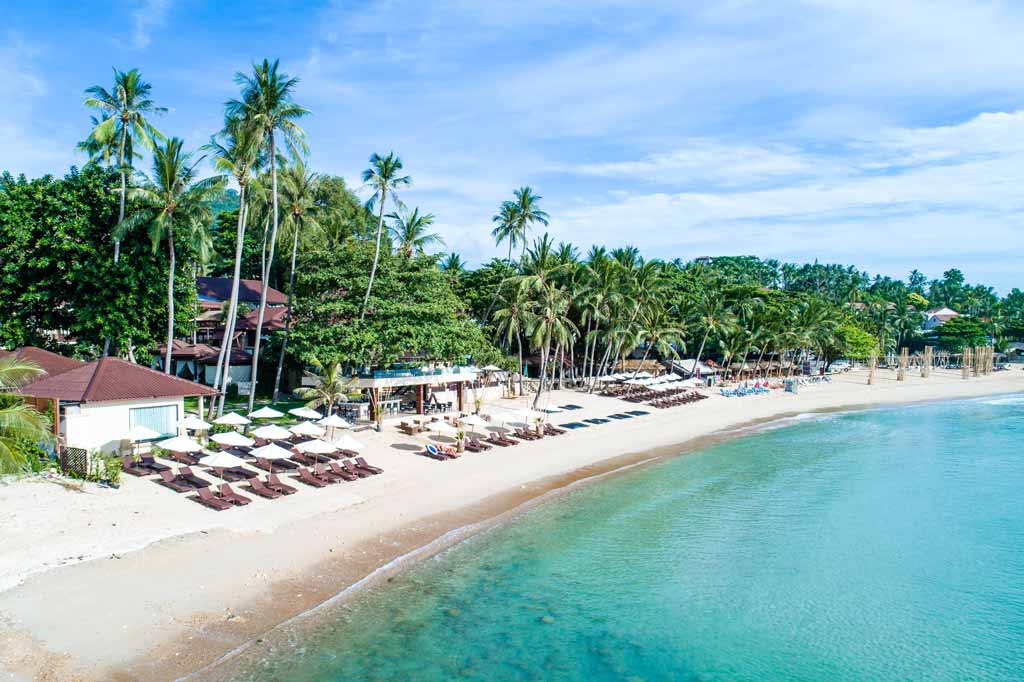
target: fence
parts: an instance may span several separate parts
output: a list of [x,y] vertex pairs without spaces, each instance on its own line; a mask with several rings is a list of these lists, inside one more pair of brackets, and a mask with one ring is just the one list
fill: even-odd
[[85,477],[88,473],[89,454],[84,448],[64,447],[60,449],[58,461],[61,469],[64,473],[69,474],[77,475]]

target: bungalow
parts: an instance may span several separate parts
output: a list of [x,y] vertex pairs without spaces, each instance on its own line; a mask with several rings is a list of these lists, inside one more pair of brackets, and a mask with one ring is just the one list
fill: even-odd
[[47,376],[23,387],[18,391],[38,407],[45,408],[48,402],[53,408],[54,433],[58,434],[61,447],[76,448],[89,452],[95,450],[114,451],[122,448],[127,431],[136,426],[145,426],[168,438],[178,433],[177,423],[184,417],[184,397],[201,397],[215,395],[214,391],[210,388],[114,357],[105,357],[56,374]]
[[935,308],[925,311],[924,330],[929,331],[941,326],[955,317],[961,316],[959,313],[947,307]]

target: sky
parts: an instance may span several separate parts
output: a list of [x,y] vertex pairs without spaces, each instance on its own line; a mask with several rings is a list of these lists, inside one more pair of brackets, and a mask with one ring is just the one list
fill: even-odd
[[636,245],[647,257],[671,258],[748,254],[794,262],[838,262],[898,278],[917,268],[933,278],[952,266],[1003,293],[1024,283],[1024,49],[1024,3],[972,1],[804,0],[636,3],[616,0],[483,2],[469,0],[332,2],[155,0],[61,3],[44,1],[7,6],[0,36],[3,105],[0,109],[0,168],[36,177],[85,162],[73,147],[88,133],[89,113],[81,104],[85,87],[112,83],[112,68],[138,68],[153,86],[153,98],[171,110],[155,124],[196,149],[221,127],[224,102],[239,92],[233,75],[265,57],[280,59],[282,70],[301,79],[295,98],[314,113],[305,122],[313,171],[340,175],[364,197],[358,177],[372,152],[398,152],[415,184],[400,196],[406,205],[434,214],[446,244],[473,265],[505,253],[490,238],[491,218],[516,187],[529,184],[542,198],[553,237],[582,247]]

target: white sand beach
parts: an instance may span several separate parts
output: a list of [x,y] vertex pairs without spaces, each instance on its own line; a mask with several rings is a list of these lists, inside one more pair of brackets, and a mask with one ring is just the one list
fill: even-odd
[[[284,620],[318,604],[388,562],[459,527],[488,519],[570,482],[654,456],[679,453],[702,439],[748,424],[806,412],[1024,391],[1024,372],[1017,370],[962,381],[958,371],[936,370],[930,378],[896,382],[894,372],[880,371],[877,385],[866,386],[866,371],[836,376],[831,384],[802,388],[800,392],[729,398],[710,392],[711,400],[662,410],[578,392],[554,392],[545,405],[578,404],[584,409],[550,416],[553,425],[637,408],[651,411],[647,416],[604,424],[484,453],[466,453],[457,461],[437,462],[415,454],[428,439],[401,434],[390,421],[383,433],[360,432],[366,459],[385,470],[383,475],[315,490],[296,483],[299,493],[276,501],[255,498],[249,506],[216,513],[148,480],[125,476],[120,491],[89,485],[77,492],[37,478],[0,486],[0,680],[173,680],[200,668]],[[527,401],[497,400],[493,408],[526,407]]]

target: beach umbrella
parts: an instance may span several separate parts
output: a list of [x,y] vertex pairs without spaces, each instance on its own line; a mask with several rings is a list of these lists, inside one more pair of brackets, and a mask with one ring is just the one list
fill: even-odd
[[341,450],[346,450],[357,451],[363,449],[365,445],[346,432],[340,439],[334,441],[334,445]]
[[481,371],[488,372],[492,372],[503,371],[501,368],[492,364],[493,365],[488,365],[481,368]]
[[249,424],[250,420],[243,416],[235,412],[230,412],[214,420],[214,424],[236,426]]
[[307,407],[299,407],[289,410],[289,414],[306,419],[318,419],[322,417],[322,413]]
[[324,454],[333,452],[338,449],[335,445],[319,439],[314,439],[296,444],[295,448],[301,452],[312,454]]
[[[293,453],[275,444],[272,443],[258,448],[251,451],[251,454],[257,458],[266,459],[272,462],[278,459],[284,459],[289,458]],[[271,466],[271,474],[272,472],[272,464]]]
[[174,452],[185,453],[194,452],[202,450],[202,445],[187,436],[177,436],[157,443],[157,446],[162,449]]
[[255,441],[235,431],[230,431],[223,433],[217,433],[210,436],[210,440],[214,441],[220,445],[232,447],[232,446],[251,447]]
[[317,422],[320,426],[339,428],[351,428],[352,424],[338,415],[334,414],[322,419]]
[[203,457],[199,460],[199,464],[213,468],[233,468],[245,465],[245,460],[226,452],[221,451]]
[[431,422],[429,425],[434,432],[440,434],[451,436],[457,436],[459,429],[445,421],[439,421]]
[[188,430],[207,430],[211,428],[211,425],[195,415],[190,414],[178,422],[178,427]]
[[249,418],[260,419],[268,419],[281,417],[285,414],[268,406],[265,406],[249,414]]
[[274,424],[269,424],[257,428],[252,431],[252,435],[258,438],[266,440],[282,440],[290,438],[292,433],[284,427]]
[[488,425],[488,422],[478,415],[470,415],[460,419],[462,424],[470,426],[473,431],[475,431],[475,427],[482,427]]
[[134,442],[148,440],[153,440],[162,436],[163,434],[143,425],[137,425],[128,430],[125,436],[126,439]]
[[311,422],[306,421],[289,427],[289,431],[294,434],[299,435],[319,437],[325,433],[325,429]]

